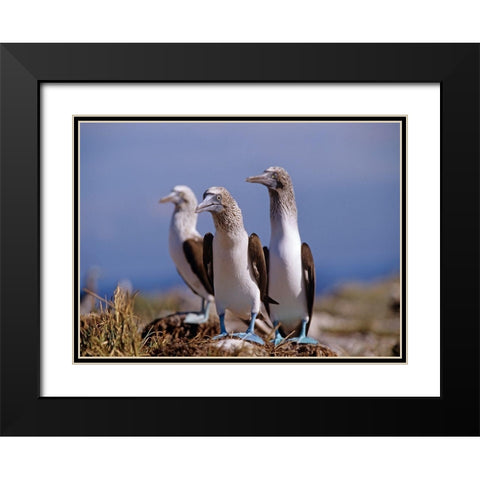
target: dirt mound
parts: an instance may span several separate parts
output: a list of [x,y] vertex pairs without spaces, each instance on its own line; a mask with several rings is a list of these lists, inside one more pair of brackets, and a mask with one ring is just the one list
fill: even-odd
[[296,344],[287,341],[276,347],[264,337],[265,345],[260,345],[229,336],[222,340],[211,340],[214,336],[219,334],[218,321],[212,320],[200,325],[183,323],[185,315],[173,314],[166,317],[156,319],[145,327],[142,332],[145,345],[149,350],[152,356],[183,357],[202,357],[223,356],[246,357],[319,357],[338,356],[335,352],[323,345]]

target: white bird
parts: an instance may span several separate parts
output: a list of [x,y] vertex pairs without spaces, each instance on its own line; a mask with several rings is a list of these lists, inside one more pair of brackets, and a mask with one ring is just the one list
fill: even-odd
[[271,305],[270,310],[270,315],[276,329],[275,341],[276,346],[284,340],[283,336],[294,333],[296,337],[289,339],[298,343],[306,343],[317,344],[316,340],[307,336],[312,317],[315,289],[315,270],[313,257],[309,245],[301,242],[298,226],[296,202],[292,182],[290,177],[286,170],[280,167],[269,167],[260,175],[247,178],[247,182],[264,184],[268,189],[270,198],[270,210],[271,234],[269,250],[266,254],[269,281],[268,290],[268,295],[280,301],[280,305]]
[[228,191],[222,187],[211,187],[205,191],[202,202],[196,207],[196,212],[211,211],[216,231],[214,237],[210,232],[204,236],[204,263],[211,282],[214,286],[216,306],[220,321],[220,334],[215,339],[222,338],[228,335],[225,326],[225,311],[229,311],[240,318],[249,320],[249,326],[245,333],[235,333],[234,336],[263,345],[263,341],[254,331],[256,318],[261,309],[262,302],[273,302],[267,295],[267,272],[264,254],[260,240],[256,234],[248,235],[244,227],[242,213],[237,203]]
[[214,299],[212,286],[207,276],[203,263],[203,238],[196,229],[198,215],[195,211],[197,200],[192,190],[188,186],[178,185],[173,188],[171,193],[161,199],[160,203],[172,202],[175,206],[170,225],[169,234],[169,252],[179,274],[192,291],[202,298],[202,310],[198,313],[190,312],[185,318],[184,323],[203,323],[208,320],[210,304]]

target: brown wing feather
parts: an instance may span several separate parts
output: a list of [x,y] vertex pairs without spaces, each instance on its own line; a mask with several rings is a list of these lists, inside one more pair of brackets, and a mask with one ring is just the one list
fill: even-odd
[[[269,251],[268,247],[264,246],[263,249],[266,267],[267,275],[267,295],[269,291]],[[270,309],[269,304],[268,302],[264,304],[268,315],[270,316]]]
[[212,288],[212,294],[214,294],[214,287],[213,264],[213,239],[214,237],[212,233],[208,233],[204,236],[203,243],[203,263],[205,271],[209,281]]
[[249,236],[248,252],[255,280],[259,288],[262,301],[266,305],[269,303],[279,304],[275,301],[268,297],[268,275],[264,252],[259,238],[254,232]]
[[301,251],[302,265],[304,276],[304,281],[307,298],[307,305],[309,317],[309,324],[307,327],[307,332],[312,318],[313,308],[315,293],[315,273],[314,260],[310,248],[307,243],[302,243]]
[[[264,246],[263,249],[266,266],[267,271],[267,275],[269,272],[269,251],[268,247]],[[267,277],[267,288],[268,286],[268,275]]]
[[194,273],[198,278],[206,290],[209,294],[213,295],[213,289],[204,267],[203,258],[203,239],[192,239],[187,240],[183,242],[183,250],[186,258],[191,268]]

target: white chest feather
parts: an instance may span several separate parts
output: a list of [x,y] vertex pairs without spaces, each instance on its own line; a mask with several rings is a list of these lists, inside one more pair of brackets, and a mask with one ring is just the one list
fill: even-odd
[[269,284],[269,296],[280,303],[270,307],[272,319],[279,321],[288,329],[294,329],[307,315],[307,302],[304,287],[303,272],[301,256],[301,239],[295,224],[289,228],[272,229],[272,235],[270,243]]
[[233,238],[225,235],[217,231],[213,241],[213,260],[215,299],[218,312],[227,309],[242,318],[250,318],[251,311],[258,312],[260,308],[260,295],[258,287],[253,278],[250,269],[250,263],[248,257],[248,235],[244,230]]

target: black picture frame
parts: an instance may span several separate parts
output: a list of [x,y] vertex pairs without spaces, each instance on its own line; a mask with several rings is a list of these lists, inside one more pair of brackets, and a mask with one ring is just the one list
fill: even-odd
[[[0,421],[2,435],[479,435],[480,419],[479,384],[480,380],[478,276],[479,256],[479,72],[480,48],[478,44],[3,44],[1,48],[1,317],[0,334],[1,412]],[[40,85],[46,82],[170,82],[367,83],[439,83],[441,88],[441,278],[431,280],[440,282],[441,300],[441,397],[176,397],[156,398],[40,397],[40,270],[41,266],[40,249]],[[241,413],[241,421],[230,419],[233,412]],[[303,421],[291,420],[303,413]]]

